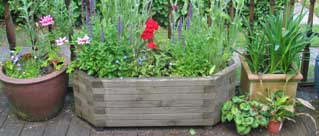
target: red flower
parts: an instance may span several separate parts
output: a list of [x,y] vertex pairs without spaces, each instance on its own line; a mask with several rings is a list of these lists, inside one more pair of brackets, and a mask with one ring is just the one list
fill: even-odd
[[148,43],[148,48],[152,49],[156,49],[157,48],[156,43],[155,45],[152,41]]
[[158,30],[159,25],[158,24],[158,23],[151,18],[147,20],[145,24],[146,24],[146,29],[157,30]]
[[144,41],[148,39],[150,40],[153,39],[154,35],[154,30],[149,29],[145,29],[141,36],[141,37]]

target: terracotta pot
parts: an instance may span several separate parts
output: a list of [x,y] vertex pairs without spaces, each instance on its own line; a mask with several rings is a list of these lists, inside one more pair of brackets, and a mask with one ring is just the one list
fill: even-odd
[[270,121],[267,128],[269,132],[275,134],[279,134],[282,128],[283,122],[279,121],[271,120],[273,121]]
[[286,74],[263,74],[257,75],[259,74],[253,74],[250,68],[245,59],[245,58],[241,57],[242,70],[241,71],[240,89],[243,93],[247,93],[253,99],[259,99],[272,93],[276,91],[280,90],[284,91],[285,95],[286,95],[292,98],[295,98],[298,84],[299,81],[303,79],[303,77],[301,73],[299,73],[288,81],[287,83],[286,80],[290,76]]
[[[50,119],[56,116],[62,108],[63,106],[68,84],[68,76],[65,71],[66,71],[67,65],[66,65],[59,71],[55,71],[51,73],[38,78],[22,79],[11,78],[4,74],[2,66],[0,69],[0,78],[2,85],[3,90],[9,101],[10,107],[17,116],[19,118],[23,120],[30,121],[42,121]],[[67,62],[64,64],[68,64]]]

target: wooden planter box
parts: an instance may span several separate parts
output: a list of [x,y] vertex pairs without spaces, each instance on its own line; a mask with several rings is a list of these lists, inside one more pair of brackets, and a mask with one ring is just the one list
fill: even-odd
[[295,98],[298,84],[299,81],[303,79],[303,77],[300,73],[286,82],[286,80],[289,76],[286,74],[264,74],[260,75],[254,74],[251,71],[249,66],[245,60],[244,58],[241,58],[242,69],[241,70],[241,75],[240,88],[241,92],[247,92],[253,100],[254,99],[259,99],[272,93],[273,92],[280,90],[284,91],[285,95],[292,97],[290,98]]
[[73,83],[75,100],[75,111],[78,116],[97,127],[127,127],[150,126],[209,126],[215,124],[220,121],[220,109],[224,101],[228,100],[235,94],[236,76],[236,64],[231,65],[222,71],[210,77],[198,78],[135,78],[113,79],[102,79],[92,77],[81,71],[75,71]]

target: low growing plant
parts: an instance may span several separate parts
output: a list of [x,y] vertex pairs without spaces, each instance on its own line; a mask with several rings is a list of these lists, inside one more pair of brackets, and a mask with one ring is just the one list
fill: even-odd
[[270,94],[271,95],[265,98],[267,100],[264,102],[263,103],[268,106],[267,111],[269,114],[269,119],[275,121],[283,122],[285,120],[289,120],[295,122],[295,121],[293,118],[297,116],[306,116],[310,118],[313,122],[316,128],[317,128],[316,120],[309,114],[307,113],[297,112],[295,108],[297,107],[295,106],[302,106],[308,108],[312,110],[315,110],[315,107],[309,102],[303,99],[299,98],[291,98],[285,95],[283,91],[280,90]]
[[231,122],[233,121],[236,125],[237,132],[242,135],[244,135],[249,134],[252,129],[257,128],[261,126],[263,127],[267,126],[269,120],[268,119],[267,106],[257,101],[250,101],[248,97],[248,96],[243,95],[241,96],[235,96],[230,100],[225,102],[223,105],[221,110],[222,114],[221,118],[222,122]]

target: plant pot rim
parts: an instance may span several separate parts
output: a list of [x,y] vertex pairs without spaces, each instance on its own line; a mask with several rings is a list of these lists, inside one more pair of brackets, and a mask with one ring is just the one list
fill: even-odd
[[32,84],[43,82],[51,79],[56,77],[62,73],[66,70],[69,63],[69,62],[68,58],[64,55],[60,55],[65,58],[65,61],[63,65],[64,65],[62,69],[57,71],[57,70],[54,71],[50,73],[43,76],[38,77],[34,78],[23,79],[13,78],[6,75],[3,71],[3,66],[0,67],[0,79],[1,81],[6,83],[19,85]]
[[96,81],[105,80],[120,81],[125,80],[130,81],[128,80],[137,81],[135,80],[143,81],[160,80],[186,80],[184,79],[191,80],[214,80],[219,78],[223,76],[221,75],[225,75],[225,73],[228,73],[234,70],[238,67],[238,64],[233,60],[235,59],[231,59],[230,64],[222,70],[214,74],[209,76],[199,77],[142,77],[144,78],[133,77],[115,78],[110,79],[108,78],[102,78],[94,77],[89,75],[85,72],[81,70],[74,71],[82,75],[85,75],[86,79],[90,80],[91,81]]
[[[290,76],[287,74],[260,74],[260,75],[252,73],[250,68],[247,62],[246,63],[246,59],[242,56],[240,56],[240,60],[243,68],[247,73],[249,81],[250,80],[256,81],[265,80],[285,80]],[[299,81],[303,79],[303,77],[301,73],[299,71],[298,74],[290,79],[289,81]]]

